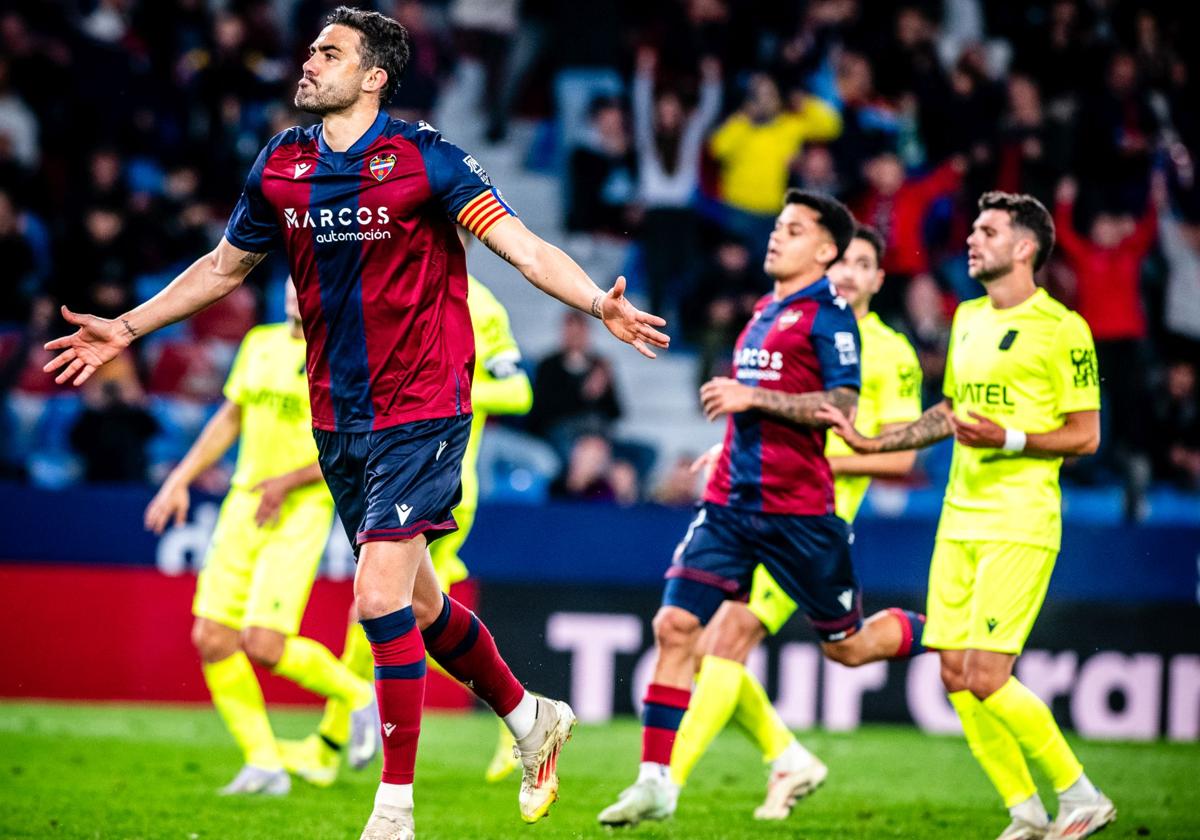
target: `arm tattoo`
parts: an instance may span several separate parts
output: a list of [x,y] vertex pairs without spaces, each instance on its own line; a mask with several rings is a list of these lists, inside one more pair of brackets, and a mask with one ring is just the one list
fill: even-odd
[[876,439],[881,446],[879,451],[887,452],[922,448],[951,436],[953,432],[948,405],[944,403],[938,403],[927,410],[916,420],[902,427],[883,434]]
[[124,318],[120,318],[120,321],[131,339],[136,338],[140,335],[135,328]]
[[499,247],[489,237],[482,240],[484,244],[498,256],[507,262],[512,263],[512,258],[503,249]]
[[821,391],[801,393],[792,393],[757,388],[753,390],[752,401],[755,408],[788,421],[802,425],[824,427],[828,425],[814,416],[823,403],[830,403],[844,413],[849,413],[857,404],[858,395],[855,390],[847,387],[839,387],[829,391]]
[[591,303],[591,314],[599,320],[603,320],[603,314],[601,306],[601,301],[603,300],[604,294],[599,292],[593,299]]
[[240,264],[250,269],[256,266],[267,256],[266,253],[247,253],[240,259]]

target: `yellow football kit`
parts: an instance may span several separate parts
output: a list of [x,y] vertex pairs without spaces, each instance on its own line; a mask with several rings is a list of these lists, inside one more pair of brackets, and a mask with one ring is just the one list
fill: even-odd
[[520,366],[521,354],[512,333],[507,312],[491,291],[474,277],[468,275],[468,298],[475,343],[476,358],[471,393],[473,417],[468,444],[462,462],[462,500],[453,512],[459,529],[430,545],[430,552],[436,574],[444,590],[468,576],[467,569],[457,554],[469,535],[477,508],[479,489],[476,469],[482,434],[489,414],[525,414],[531,409],[533,388]]
[[254,517],[261,497],[254,487],[260,482],[316,463],[317,453],[312,434],[303,338],[292,338],[288,324],[272,324],[254,328],[244,338],[224,389],[224,396],[241,408],[241,434],[236,468],[198,581],[192,613],[233,628],[264,627],[291,636],[297,632],[333,519],[333,502],[324,482],[316,482],[288,493],[276,523],[258,527]]
[[[936,648],[1020,653],[1043,601],[1061,539],[1060,458],[962,446],[956,443],[931,565],[924,644]],[[972,411],[1006,427],[1029,433],[1046,433],[1062,426],[1066,414],[1100,409],[1099,380],[1093,341],[1085,320],[1040,290],[1015,308],[995,309],[986,297],[961,303],[954,317],[943,388],[957,416],[971,422]]]
[[[861,387],[855,424],[864,435],[875,436],[885,425],[910,422],[921,415],[921,372],[914,349],[905,337],[890,328],[872,311],[858,321],[861,343]],[[797,605],[776,582],[762,565],[755,568],[748,607],[771,634],[777,633],[796,611]],[[837,475],[835,479],[835,513],[849,523],[853,523],[871,481],[869,476]],[[828,434],[825,452],[827,456],[854,455],[853,451],[836,434]]]

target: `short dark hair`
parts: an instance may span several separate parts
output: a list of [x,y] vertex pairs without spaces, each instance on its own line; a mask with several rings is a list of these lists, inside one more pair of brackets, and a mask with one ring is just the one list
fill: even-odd
[[1034,196],[1027,194],[1017,194],[998,191],[990,191],[983,194],[978,201],[979,211],[1000,210],[1008,212],[1013,226],[1022,228],[1034,235],[1037,245],[1033,268],[1036,273],[1049,258],[1055,243],[1055,228],[1052,216],[1045,206]]
[[837,253],[829,265],[839,260],[852,239],[855,228],[855,221],[846,206],[832,196],[812,190],[789,189],[785,195],[785,206],[789,204],[797,204],[808,207],[818,213],[818,222],[830,235],[837,249]]
[[388,103],[399,88],[401,75],[410,58],[410,39],[406,28],[397,21],[380,13],[347,6],[338,6],[325,19],[325,25],[342,25],[356,30],[360,36],[360,65],[365,68],[380,67],[386,72],[388,78],[380,96],[381,105]]
[[853,232],[853,238],[867,242],[874,250],[876,257],[877,267],[881,267],[886,249],[884,238],[874,227],[858,224]]

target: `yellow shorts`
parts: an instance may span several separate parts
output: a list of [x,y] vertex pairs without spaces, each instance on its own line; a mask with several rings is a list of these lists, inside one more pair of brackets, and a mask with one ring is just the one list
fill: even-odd
[[796,603],[775,580],[763,565],[759,565],[754,570],[748,607],[771,635],[777,634],[799,607]]
[[467,539],[475,517],[475,509],[458,507],[453,510],[454,518],[458,526],[457,530],[438,539],[430,545],[429,550],[435,573],[444,592],[448,592],[452,585],[466,579],[469,572],[459,556],[459,551]]
[[325,494],[313,499],[286,500],[277,523],[261,528],[253,521],[261,494],[233,488],[223,502],[203,569],[198,578],[192,614],[238,630],[248,627],[262,627],[292,636],[298,631],[318,564],[328,539],[333,519],[333,503]]
[[1046,593],[1057,555],[1056,549],[1023,544],[994,541],[962,541],[937,539],[931,562],[926,625],[922,642],[929,647],[947,649],[972,649],[1013,654],[1020,653],[1038,615]]

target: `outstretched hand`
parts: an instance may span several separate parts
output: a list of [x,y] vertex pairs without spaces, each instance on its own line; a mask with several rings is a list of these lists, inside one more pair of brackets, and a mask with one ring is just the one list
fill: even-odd
[[65,305],[61,307],[62,317],[69,323],[80,327],[75,333],[49,341],[44,346],[46,350],[62,351],[43,367],[44,372],[51,373],[62,369],[55,378],[56,384],[64,384],[74,377],[73,386],[79,386],[88,380],[97,369],[115,357],[131,343],[133,336],[122,322],[72,312]]
[[853,424],[856,411],[852,410],[848,415],[830,403],[824,403],[818,409],[815,416],[819,420],[827,424],[832,431],[844,440],[851,449],[860,454],[867,454],[879,451],[875,444],[875,439],[865,437],[859,433]]
[[654,328],[664,326],[667,322],[662,318],[639,310],[631,304],[625,296],[626,281],[623,276],[618,278],[610,291],[597,299],[594,314],[599,316],[608,330],[617,338],[631,345],[641,353],[651,359],[656,358],[651,346],[661,349],[668,349],[670,337]]

